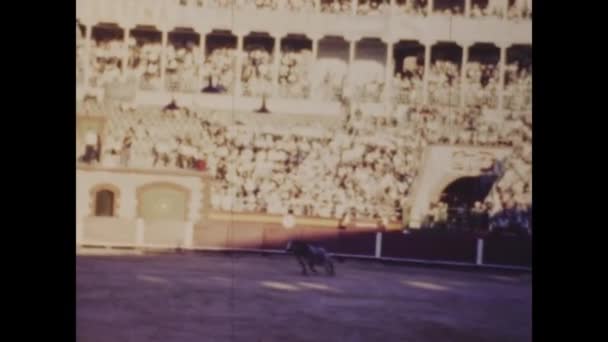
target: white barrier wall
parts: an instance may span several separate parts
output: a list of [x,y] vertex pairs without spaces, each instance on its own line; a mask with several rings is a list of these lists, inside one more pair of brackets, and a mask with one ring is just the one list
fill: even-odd
[[137,246],[136,236],[137,234],[136,227],[136,220],[132,219],[109,217],[88,217],[84,219],[84,228],[81,233],[81,241],[88,243],[86,244],[104,245]]
[[152,221],[144,220],[144,226],[145,228],[143,236],[143,242],[145,246],[164,247],[171,248],[184,247],[187,228],[187,222],[174,220]]
[[168,172],[152,170],[141,170],[118,168],[89,168],[83,167],[77,169],[76,179],[77,183],[77,212],[78,218],[84,218],[93,215],[93,206],[94,196],[91,191],[108,185],[117,189],[118,193],[114,201],[118,201],[116,217],[137,219],[137,189],[143,186],[156,183],[173,184],[186,188],[190,193],[190,201],[188,205],[188,221],[196,222],[200,221],[203,202],[204,180],[202,174],[193,172]]

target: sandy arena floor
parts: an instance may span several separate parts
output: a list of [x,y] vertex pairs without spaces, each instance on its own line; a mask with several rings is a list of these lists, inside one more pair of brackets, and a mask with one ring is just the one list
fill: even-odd
[[77,260],[77,342],[142,342],[289,341],[341,342],[356,341],[425,341],[474,342],[531,341],[531,275],[505,275],[385,265],[351,260],[336,264],[337,277],[301,276],[295,260],[282,256],[182,255],[130,256],[126,255],[104,256],[78,255]]

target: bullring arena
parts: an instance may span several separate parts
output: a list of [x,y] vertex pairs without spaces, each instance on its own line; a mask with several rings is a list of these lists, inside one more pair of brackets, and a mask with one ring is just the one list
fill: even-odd
[[329,341],[531,341],[531,280],[529,274],[496,272],[471,272],[392,265],[350,260],[337,264],[337,274],[334,278],[323,275],[303,277],[294,259],[283,256],[192,254],[171,254],[167,255],[80,255],[77,260],[77,341],[88,341]]
[[[532,207],[532,0],[76,0],[76,160],[77,341],[91,341],[531,341]],[[336,262],[336,276],[302,275],[295,259],[284,250],[293,239],[326,249]]]

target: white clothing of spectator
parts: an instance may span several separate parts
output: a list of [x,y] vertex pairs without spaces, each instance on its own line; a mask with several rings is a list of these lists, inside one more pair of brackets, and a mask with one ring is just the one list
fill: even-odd
[[296,223],[295,218],[291,212],[289,212],[284,216],[282,220],[282,224],[285,229],[292,229],[295,227]]
[[88,130],[85,135],[85,144],[91,146],[96,146],[97,144],[97,135],[94,130]]

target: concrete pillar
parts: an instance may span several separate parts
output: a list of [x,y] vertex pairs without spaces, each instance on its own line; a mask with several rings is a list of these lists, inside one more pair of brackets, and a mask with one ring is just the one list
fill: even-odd
[[161,88],[165,89],[164,88],[166,83],[165,82],[165,78],[167,62],[166,49],[168,41],[168,31],[165,29],[163,29],[162,32],[161,52],[160,59],[160,70]]
[[483,256],[484,240],[478,237],[477,242],[476,260],[476,264],[478,265],[482,265],[483,263]]
[[425,48],[424,66],[423,85],[423,103],[428,106],[429,100],[429,87],[428,87],[430,72],[431,56],[431,52],[432,42],[424,42]]
[[273,68],[272,73],[273,71],[272,88],[272,96],[276,98],[279,93],[279,84],[278,80],[279,78],[279,73],[281,54],[281,42],[283,35],[278,33],[274,38],[273,59]]
[[505,89],[506,55],[506,51],[508,45],[504,44],[500,46],[499,73],[498,97],[498,110],[501,111],[504,109],[504,93]]
[[375,247],[375,257],[377,258],[381,258],[382,250],[382,234],[381,232],[377,232],[376,234]]
[[466,87],[467,83],[465,75],[466,71],[466,66],[468,62],[469,56],[469,49],[472,44],[466,43],[461,44],[462,48],[462,57],[460,73],[460,89],[459,96],[460,94],[459,105],[460,107],[464,107],[465,103]]
[[235,83],[235,96],[240,97],[242,94],[242,83],[241,79],[243,62],[244,34],[237,34],[236,60],[236,69],[234,73],[236,78]]
[[[312,58],[311,64],[313,67],[317,64],[318,60],[318,55],[319,43],[320,37],[312,37],[312,54],[311,58]],[[317,85],[315,84],[311,84],[311,87],[310,92],[308,98],[310,99],[314,99],[318,98],[317,95]],[[308,74],[312,74],[312,70],[310,70]]]
[[393,79],[394,70],[393,47],[393,41],[385,42],[387,46],[386,51],[385,74],[384,95],[385,101],[390,101],[392,97]]

